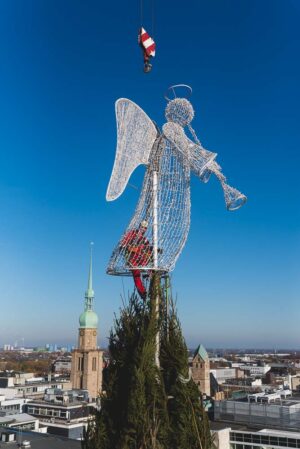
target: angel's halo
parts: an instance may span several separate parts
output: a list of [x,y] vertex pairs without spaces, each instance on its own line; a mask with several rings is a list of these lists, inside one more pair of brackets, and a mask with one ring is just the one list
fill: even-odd
[[167,101],[171,101],[172,99],[172,98],[169,98],[171,92],[173,93],[173,99],[179,98],[178,97],[176,93],[176,88],[177,90],[177,91],[184,90],[182,91],[186,94],[182,95],[180,95],[180,98],[186,98],[184,97],[190,98],[192,94],[192,89],[189,85],[183,84],[175,84],[177,85],[173,85],[168,88],[164,95],[164,97]]

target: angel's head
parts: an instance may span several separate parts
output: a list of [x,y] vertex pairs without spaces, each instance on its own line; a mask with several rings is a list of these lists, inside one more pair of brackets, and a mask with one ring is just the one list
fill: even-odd
[[168,122],[174,122],[178,124],[183,127],[189,124],[193,120],[194,114],[194,110],[192,104],[185,98],[176,98],[170,101],[169,101],[165,110],[165,115]]

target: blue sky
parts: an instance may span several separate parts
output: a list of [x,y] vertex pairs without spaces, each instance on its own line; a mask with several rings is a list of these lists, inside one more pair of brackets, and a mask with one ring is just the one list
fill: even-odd
[[[78,321],[87,282],[89,241],[94,240],[94,281],[101,345],[105,347],[114,316],[121,304],[120,293],[132,290],[132,280],[105,275],[105,268],[111,252],[130,218],[138,197],[138,192],[129,187],[117,202],[105,203],[105,194],[114,158],[116,138],[114,103],[118,97],[127,97],[138,103],[160,126],[164,123],[165,89],[172,84],[186,83],[194,87],[192,100],[196,113],[193,125],[204,146],[216,152],[230,183],[244,192],[250,200],[243,209],[230,213],[226,211],[221,190],[214,179],[204,186],[196,177],[192,181],[192,223],[188,241],[172,275],[174,293],[178,295],[178,309],[188,344],[193,347],[200,342],[209,347],[299,347],[300,292],[299,271],[300,238],[299,175],[300,33],[299,28],[300,10],[299,1],[218,0],[181,2],[177,1],[156,2],[154,36],[157,43],[157,53],[151,74],[143,75],[141,53],[137,43],[137,30],[140,25],[138,2],[63,1],[3,0],[0,4],[0,314],[0,346],[24,336],[26,344],[76,342]],[[151,28],[150,0],[145,6],[144,27]],[[144,169],[139,167],[131,182],[137,186],[141,185]]]

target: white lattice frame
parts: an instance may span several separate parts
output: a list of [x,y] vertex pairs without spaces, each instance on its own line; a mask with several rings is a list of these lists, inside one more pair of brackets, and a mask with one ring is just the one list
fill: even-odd
[[[163,127],[163,133],[159,135],[155,126],[143,110],[129,100],[121,99],[116,107],[118,128],[117,153],[112,176],[108,189],[108,199],[114,199],[122,193],[134,168],[143,162],[147,167],[140,197],[134,214],[126,230],[114,250],[107,269],[108,274],[121,275],[131,274],[135,270],[147,272],[156,270],[165,273],[172,271],[186,241],[190,225],[190,170],[205,183],[213,173],[218,178],[224,191],[227,208],[232,210],[241,206],[247,198],[237,190],[228,185],[219,165],[215,161],[216,154],[204,149],[190,125],[194,112],[191,104],[185,99],[176,99],[168,103],[166,110],[167,122]],[[183,129],[187,124],[194,141],[188,138]],[[142,232],[141,224],[147,222],[147,228]],[[157,195],[152,194],[157,188]]]

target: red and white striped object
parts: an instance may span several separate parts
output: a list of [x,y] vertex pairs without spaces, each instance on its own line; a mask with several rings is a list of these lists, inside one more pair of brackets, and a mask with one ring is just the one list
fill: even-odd
[[154,57],[155,55],[155,53],[156,45],[154,41],[146,31],[144,28],[141,28],[139,34],[138,39],[139,37],[139,43],[142,45],[146,52],[148,56],[150,56]]

